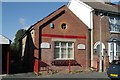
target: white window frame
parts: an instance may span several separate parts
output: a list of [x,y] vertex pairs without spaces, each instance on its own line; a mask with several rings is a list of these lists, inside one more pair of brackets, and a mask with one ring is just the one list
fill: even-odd
[[[112,60],[116,60],[118,57],[118,56],[117,52],[120,52],[118,51],[117,50],[117,46],[118,46],[116,42],[111,42],[109,43],[108,44],[108,52],[109,58],[109,62],[112,62]],[[113,45],[112,49],[113,48],[112,50],[111,48],[112,44]],[[114,51],[114,54],[111,55],[111,53],[113,53]],[[114,49],[114,50],[113,51],[113,49]]]
[[120,33],[120,24],[119,21],[120,23],[120,18],[116,17],[109,17],[109,24],[110,32],[113,33]]
[[[102,49],[101,53],[102,51],[102,57],[104,54],[104,50],[106,49],[104,43],[102,42],[101,41],[102,45]],[[94,45],[94,50],[96,50],[98,45],[100,45],[100,41],[97,41]]]
[[[54,41],[54,52],[55,50],[55,48],[59,48],[60,49],[59,54],[59,58],[55,58],[55,52],[54,53],[54,60],[74,60],[74,42],[71,42],[67,41],[69,42],[65,41],[67,42],[63,41]],[[68,50],[70,47],[69,48],[68,43],[72,43],[72,47],[71,47],[73,50],[73,57],[72,58],[68,58]],[[63,48],[68,49],[66,51],[67,57],[66,58],[62,58],[61,56],[62,54],[61,49]],[[66,43],[66,46],[64,47],[61,46],[61,43],[64,42]],[[59,46],[55,46],[55,42],[59,42]]]

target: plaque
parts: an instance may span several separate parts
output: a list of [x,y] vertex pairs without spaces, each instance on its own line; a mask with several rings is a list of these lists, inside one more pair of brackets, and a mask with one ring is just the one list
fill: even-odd
[[41,43],[41,48],[47,49],[50,48],[50,44],[46,42],[42,42],[44,43]]
[[81,49],[79,50],[84,49],[85,49],[85,45],[83,44],[79,44],[77,47],[77,49]]

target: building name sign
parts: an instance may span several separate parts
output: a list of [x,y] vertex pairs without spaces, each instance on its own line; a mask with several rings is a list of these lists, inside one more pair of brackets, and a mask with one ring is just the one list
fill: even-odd
[[44,43],[41,43],[41,48],[47,49],[50,48],[50,44],[46,42],[42,42]]
[[79,44],[77,47],[77,49],[83,50],[84,48],[85,50],[85,45],[83,44]]

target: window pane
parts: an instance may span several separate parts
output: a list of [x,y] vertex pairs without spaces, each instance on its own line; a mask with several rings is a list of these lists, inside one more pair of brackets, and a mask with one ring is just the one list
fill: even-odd
[[117,43],[117,52],[120,52],[120,43]]
[[113,57],[114,53],[112,52],[110,52],[110,60],[113,60],[114,56]]
[[59,54],[60,50],[59,48],[55,48],[54,52],[54,56],[55,60],[57,58],[59,58]]
[[120,57],[120,52],[117,52],[117,56]]
[[97,45],[97,47],[96,52],[98,56],[100,53],[100,45]]
[[113,46],[114,46],[112,42],[111,44],[111,48],[110,49],[112,53],[113,51]]
[[68,58],[73,58],[73,49],[72,48],[68,48]]
[[68,47],[72,47],[72,42],[69,42],[68,45]]
[[61,46],[65,48],[66,46],[66,42],[61,42]]
[[73,54],[73,49],[72,48],[68,48],[68,54]]
[[119,32],[120,32],[120,24],[119,26],[120,22],[120,18],[116,17],[110,17],[109,22],[110,26],[109,24],[110,27],[110,31]]
[[66,58],[67,53],[66,55],[66,49],[65,48],[61,48],[61,58]]
[[55,42],[55,46],[59,46],[59,42]]

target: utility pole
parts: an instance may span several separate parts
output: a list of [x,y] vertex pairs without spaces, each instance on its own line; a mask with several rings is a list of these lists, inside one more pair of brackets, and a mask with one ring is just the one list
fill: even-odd
[[100,14],[100,48],[99,61],[99,72],[102,72],[102,65],[103,67],[102,62],[102,30],[101,21],[104,16],[103,14]]

